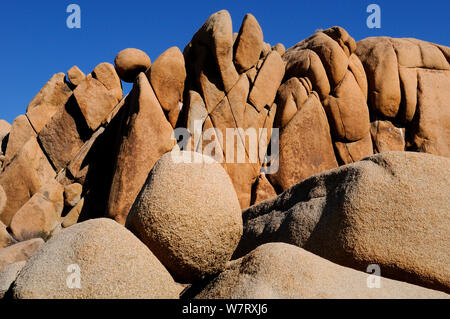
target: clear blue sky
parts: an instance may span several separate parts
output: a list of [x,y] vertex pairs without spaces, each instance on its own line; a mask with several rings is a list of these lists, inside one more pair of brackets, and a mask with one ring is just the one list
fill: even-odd
[[[264,1],[260,0],[220,1],[213,0],[189,1],[134,0],[118,1],[89,0],[47,1],[1,1],[0,6],[0,76],[0,117],[11,123],[16,116],[24,113],[29,102],[54,73],[65,72],[73,65],[77,65],[87,74],[100,62],[113,62],[115,55],[124,48],[133,47],[145,50],[153,61],[170,46],[177,46],[182,50],[196,31],[211,14],[222,9],[227,9],[232,16],[234,29],[236,33],[245,14],[252,13],[258,20],[263,30],[265,41],[273,45],[280,42],[289,47],[309,36],[317,29],[323,29],[336,25],[342,26],[357,40],[371,36],[414,37],[445,45],[450,46],[450,0],[407,1],[367,0],[292,0]],[[66,8],[71,2],[81,6],[81,29],[67,29],[66,24]],[[381,29],[369,29],[366,25],[366,8],[371,2],[381,6]],[[125,85],[125,91],[129,90],[131,86]]]

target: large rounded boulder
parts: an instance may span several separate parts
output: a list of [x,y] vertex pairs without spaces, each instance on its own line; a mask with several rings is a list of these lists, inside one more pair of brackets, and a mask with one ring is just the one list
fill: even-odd
[[168,272],[146,246],[124,227],[110,219],[100,218],[80,223],[66,229],[56,235],[32,255],[20,273],[13,286],[13,294],[14,298],[49,299],[77,299],[108,298],[120,299],[155,298],[177,298],[180,290]]
[[325,299],[343,299],[347,298],[358,299],[412,299],[449,298],[447,294],[402,282],[368,274],[364,272],[340,266],[298,247],[283,243],[269,243],[260,246],[245,256],[229,263],[224,271],[210,282],[206,286],[195,298],[202,299],[306,299],[314,298]]
[[161,157],[152,170],[127,219],[127,225],[151,250],[179,282],[192,282],[220,272],[230,259],[241,237],[243,227],[240,207],[238,199],[230,178],[220,164],[210,158],[199,153],[187,152],[170,152]]
[[151,65],[151,61],[147,54],[143,51],[138,49],[132,48],[127,48],[118,53],[115,59],[115,67],[118,74],[121,79],[126,82],[132,83],[137,77],[141,72],[146,72]]

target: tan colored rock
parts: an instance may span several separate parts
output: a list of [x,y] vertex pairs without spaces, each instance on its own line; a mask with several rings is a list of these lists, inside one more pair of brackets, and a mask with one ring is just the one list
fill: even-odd
[[[139,299],[178,298],[179,289],[167,271],[150,251],[131,233],[122,226],[109,219],[102,218],[90,220],[65,229],[53,237],[29,259],[16,280],[13,289],[13,297],[19,299],[106,299]],[[67,283],[77,285],[76,280],[68,277],[70,273],[75,274],[78,269],[81,276],[80,289],[68,289]],[[71,265],[76,265],[80,268],[67,268]]]
[[190,88],[200,93],[205,103],[208,112],[212,112],[219,103],[224,99],[225,95],[224,88],[219,72],[215,63],[214,57],[207,46],[190,42],[184,51],[187,70],[187,74],[194,79],[195,85],[198,89],[194,88]]
[[388,37],[382,38],[367,38],[358,42],[356,53],[363,63],[367,76],[369,88],[369,104],[377,114],[389,117],[395,117],[398,111],[401,99],[400,84],[398,73],[398,67],[396,53]]
[[[9,233],[7,230],[6,226],[0,221],[0,249],[5,248],[14,244],[17,242]],[[2,191],[2,189],[0,185],[0,194]],[[0,195],[1,197],[1,193]]]
[[[272,51],[271,46],[269,43],[264,42],[260,58],[263,60],[266,59],[270,52]],[[257,67],[259,70],[261,66],[257,66]]]
[[213,55],[216,66],[225,92],[228,92],[235,84],[239,80],[239,75],[233,63],[233,36],[231,16],[228,11],[222,10],[213,14],[209,18],[197,32],[190,43],[203,45],[209,47]]
[[307,77],[312,82],[313,88],[319,95],[322,101],[329,96],[331,89],[325,68],[320,59],[317,53],[309,49],[288,49],[282,57],[286,64],[286,70],[285,77],[288,79],[292,77]]
[[36,137],[36,133],[29,121],[26,115],[20,115],[14,120],[9,134],[8,143],[6,149],[4,163],[4,167],[10,162],[17,153],[30,138]]
[[284,45],[281,43],[279,43],[272,47],[272,50],[276,51],[281,55],[279,56],[283,56],[283,54],[284,54],[286,50]]
[[350,55],[349,60],[349,68],[355,79],[359,87],[363,94],[365,102],[366,100],[367,102],[368,94],[368,84],[365,71],[361,61],[355,53],[354,53]]
[[202,139],[202,133],[203,127],[208,115],[205,104],[202,98],[198,92],[189,89],[187,96],[187,101],[185,101],[187,110],[186,121],[186,127],[192,135],[191,143],[193,143],[191,150],[193,151],[197,151]]
[[357,141],[353,142],[347,142],[335,141],[334,145],[336,150],[336,156],[339,162],[345,164],[356,162],[364,158],[373,154],[373,145],[370,132],[365,137]]
[[303,180],[322,171],[335,168],[338,166],[335,156],[326,114],[320,102],[318,95],[314,92],[310,92],[310,88],[304,79],[302,83],[297,78],[292,78],[280,87],[277,103],[280,106],[277,114],[278,118],[275,125],[283,125],[280,130],[279,143],[279,154],[277,158],[279,165],[278,171],[268,176],[273,185],[283,191]]
[[253,205],[263,201],[271,198],[277,196],[277,194],[275,190],[269,181],[264,173],[261,173],[257,180],[253,186],[251,205]]
[[0,176],[0,186],[2,186],[7,198],[6,205],[0,215],[0,220],[8,227],[13,216],[39,189],[50,181],[57,175],[40,148],[36,138],[31,138],[21,149],[16,156]]
[[405,150],[405,129],[396,127],[389,121],[378,120],[371,123],[371,135],[373,143],[374,148],[378,153],[392,151],[401,151]]
[[382,276],[411,283],[446,292],[450,291],[450,271],[447,266],[450,260],[449,190],[449,170],[442,169],[450,164],[450,159],[427,154],[411,152],[387,152],[374,155],[356,163],[316,175],[305,181],[296,185],[276,198],[254,206],[243,212],[244,226],[244,234],[235,255],[242,256],[263,243],[277,241],[294,244],[322,257],[341,265],[365,271],[369,264],[376,264],[380,266]]
[[27,261],[30,256],[41,246],[45,243],[41,238],[36,238],[30,240],[24,241],[2,249],[0,249],[0,272],[7,266],[14,263],[22,261]]
[[323,106],[326,111],[334,142],[350,143],[358,141],[368,136],[370,127],[369,109],[366,102],[367,96],[367,82],[364,69],[361,62],[355,54],[356,44],[353,38],[341,27],[333,27],[326,30],[318,31],[313,35],[287,50],[283,56],[286,66],[286,78],[297,77],[307,77],[311,81],[312,89],[318,92]]
[[327,30],[319,31],[314,34],[305,40],[297,44],[292,48],[297,49],[309,49],[315,52],[319,57],[326,71],[331,88],[337,86],[344,77],[348,67],[348,58],[349,56],[345,50],[340,45],[336,38],[334,39],[327,34]]
[[439,71],[435,73],[449,72],[450,67],[442,47],[428,42],[415,39],[400,39],[384,37],[370,37],[358,42],[358,47],[356,52],[362,61],[366,70],[369,87],[369,105],[379,114],[389,118],[393,118],[400,112],[400,116],[403,121],[411,121],[415,112],[416,104],[417,77],[416,73],[417,69],[427,69],[432,72]]
[[67,228],[76,224],[78,221],[80,215],[84,206],[84,198],[82,198],[76,205],[76,206],[71,209],[69,213],[65,216],[61,224],[63,228]]
[[450,150],[448,142],[450,131],[448,124],[450,120],[450,112],[447,106],[450,95],[450,64],[448,60],[448,48],[424,41],[413,39],[402,39],[383,37],[373,37],[359,41],[356,52],[366,69],[369,88],[369,105],[373,113],[393,122],[397,126],[406,127],[406,149],[414,151],[425,152],[442,156],[450,157]]
[[369,288],[368,283],[370,279],[369,274],[340,266],[292,245],[281,243],[271,243],[260,246],[244,257],[229,263],[226,270],[208,284],[196,297],[200,299],[315,299],[390,299],[422,299],[437,298],[448,299],[450,296],[444,293],[401,282],[379,277],[380,288]]
[[[232,48],[233,38],[231,19],[227,11],[221,11],[212,15],[197,33],[186,47],[184,53],[188,75],[186,91],[198,92],[198,97],[191,96],[189,92],[179,124],[189,126],[192,135],[193,122],[198,121],[203,126],[201,134],[196,134],[188,144],[201,153],[205,148],[209,155],[220,161],[231,178],[242,208],[248,207],[252,199],[252,188],[261,172],[261,168],[267,151],[270,138],[264,138],[264,129],[270,135],[277,107],[274,101],[278,88],[281,83],[285,69],[283,61],[277,51],[272,49],[269,43],[263,43],[259,57],[253,58],[257,50],[251,46],[244,47],[244,42],[259,42],[259,27],[253,16],[249,15],[245,18],[241,29],[242,45],[238,45],[240,40],[238,35],[234,44],[235,52],[242,50],[242,57],[253,59],[249,70],[240,74],[234,65]],[[226,137],[227,128],[235,131],[229,142]],[[238,157],[239,152],[244,155]],[[195,110],[189,111],[192,106]]]
[[67,169],[72,177],[77,181],[82,184],[84,184],[91,162],[90,157],[93,152],[94,145],[99,142],[102,136],[105,131],[105,127],[99,127],[96,132],[93,133],[89,140],[84,143],[82,147],[78,150],[71,161],[67,167]]
[[80,122],[85,120],[79,117],[74,118],[77,106],[74,101],[68,103],[65,107],[59,110],[52,119],[41,131],[38,137],[44,151],[53,164],[57,171],[59,171],[67,166],[83,145],[87,134],[86,131],[87,127],[81,129]]
[[323,101],[323,107],[327,113],[331,128],[333,129],[333,136],[339,139],[344,139],[350,142],[358,141],[366,136],[369,132],[370,126],[369,111],[363,94],[352,72],[347,72],[342,80],[334,89],[333,94]]
[[[6,138],[9,134],[11,129],[11,125],[6,121],[2,119],[0,119],[0,155],[3,155],[4,153],[4,149],[6,149]],[[0,162],[0,167],[2,166]]]
[[130,109],[128,115],[127,124],[123,133],[119,153],[116,160],[116,165],[111,188],[108,206],[108,215],[120,223],[124,224],[127,216],[152,167],[163,154],[171,150],[175,143],[172,137],[173,130],[170,124],[167,120],[155,94],[144,73],[141,73],[138,77],[129,96]]
[[[74,96],[79,107],[84,117],[89,128],[94,131],[100,126],[103,121],[120,100],[113,88],[110,92],[98,79],[87,77],[74,91]],[[99,66],[97,70],[101,75],[108,74],[105,70],[107,66]]]
[[179,153],[168,153],[159,159],[152,170],[146,183],[135,203],[127,219],[127,224],[169,270],[178,282],[192,282],[220,272],[230,259],[242,233],[242,221],[239,203],[230,178],[220,164],[216,162],[211,158],[195,152],[181,152]]
[[45,185],[35,194],[16,212],[11,221],[10,228],[15,237],[21,241],[39,237],[45,240],[48,239],[52,231],[59,222],[64,206],[64,196],[63,198],[64,187],[54,180],[53,181]]
[[5,207],[7,202],[7,196],[2,186],[0,186],[0,214],[1,214]]
[[81,196],[83,188],[81,184],[77,183],[73,183],[73,184],[65,186],[64,189],[64,201],[65,205],[73,207],[78,203],[81,198]]
[[257,64],[263,47],[263,33],[255,17],[251,14],[246,14],[244,18],[235,43],[234,44],[234,63],[238,72],[243,73]]
[[128,97],[128,93],[113,109],[108,115],[102,122],[102,125],[106,126],[110,124],[116,117],[116,115],[118,115],[122,109],[122,108],[125,104],[126,98]]
[[418,92],[417,107],[415,119],[407,132],[408,139],[407,143],[407,149],[441,156],[450,157],[450,124],[450,110],[448,106],[448,101],[450,101],[450,70],[443,72],[420,69],[417,72],[417,88]]
[[341,48],[348,57],[356,50],[356,43],[354,39],[348,34],[346,30],[341,27],[337,26],[334,26],[334,27],[324,30],[323,29],[323,33],[327,35],[331,38],[338,43]]
[[186,78],[186,74],[184,57],[180,50],[176,47],[172,47],[167,50],[156,59],[149,69],[146,74],[153,89],[163,110],[169,114],[173,113],[174,118],[170,122],[174,128],[183,102],[183,96],[184,86]]
[[132,83],[137,77],[141,72],[146,72],[149,67],[150,67],[151,63],[150,59],[146,53],[141,50],[133,48],[127,48],[118,53],[116,57],[114,62],[117,73],[122,80],[126,82]]
[[250,69],[246,72],[245,73],[247,76],[249,80],[251,85],[254,83],[257,75],[257,72],[256,67],[254,67]]
[[249,101],[259,112],[267,105],[271,106],[275,99],[277,90],[280,85],[284,75],[284,64],[278,52],[272,51],[268,56],[258,73],[254,84],[249,96]]
[[81,82],[85,80],[86,76],[75,64],[74,66],[67,71],[67,76],[69,80],[74,86],[78,86]]
[[99,81],[100,81],[116,100],[116,104],[123,99],[123,94],[122,85],[120,79],[113,65],[105,62],[100,64],[95,67],[92,73],[93,77]]
[[25,261],[21,261],[9,265],[4,268],[0,273],[0,299],[3,299],[13,283],[16,279],[21,270],[24,266],[26,262]]
[[65,105],[72,94],[72,90],[68,86],[65,81],[65,73],[58,73],[53,76],[28,105],[26,114],[35,131],[39,133],[42,129],[50,120],[57,111]]

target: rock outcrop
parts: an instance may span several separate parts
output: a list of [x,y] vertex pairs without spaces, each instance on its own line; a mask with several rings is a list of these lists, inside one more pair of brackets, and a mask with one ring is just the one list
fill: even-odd
[[371,287],[371,279],[367,273],[340,266],[295,246],[282,243],[271,243],[262,245],[240,259],[232,261],[222,273],[208,284],[196,297],[200,299],[307,299],[315,298],[326,299],[399,299],[406,298],[411,299],[450,298],[447,294],[401,282],[379,277],[379,288]]
[[254,206],[243,212],[244,224],[244,235],[234,256],[242,256],[259,245],[269,242],[283,242],[296,245],[322,257],[342,265],[364,271],[369,264],[378,264],[381,268],[382,276],[448,292],[450,291],[450,274],[447,265],[450,260],[450,231],[449,219],[450,179],[449,170],[443,171],[441,167],[450,167],[450,159],[426,154],[407,152],[389,152],[372,156],[356,163],[316,175],[296,185],[277,197]]
[[[276,50],[263,51],[264,44],[262,31],[256,19],[250,14],[245,16],[235,42],[233,38],[232,22],[228,11],[222,10],[212,15],[196,33],[184,51],[188,74],[186,92],[188,97],[185,106],[183,125],[189,130],[193,137],[189,143],[190,149],[212,156],[218,161],[222,163],[232,180],[242,208],[249,207],[251,199],[251,190],[259,175],[266,151],[276,110],[275,96],[284,74],[284,64],[280,55]],[[227,128],[233,134],[232,138],[227,138]],[[267,138],[263,137],[262,129],[266,129]],[[213,144],[215,152],[208,151]],[[201,142],[194,140],[197,134]]]
[[[292,298],[315,297],[338,298],[434,298],[449,293],[450,193],[450,47],[415,39],[375,37],[355,41],[347,31],[337,26],[317,32],[290,48],[265,42],[263,30],[252,13],[244,16],[239,29],[234,31],[230,13],[224,9],[211,15],[182,50],[172,46],[152,62],[145,51],[130,47],[118,52],[115,60],[100,63],[86,73],[74,64],[66,73],[55,73],[11,124],[0,119],[0,272],[0,296],[22,298],[177,298],[184,287],[183,296],[211,298]],[[361,283],[368,265],[379,265],[384,289],[368,290]],[[81,289],[67,289],[67,265],[78,265],[82,273]],[[132,83],[131,91],[122,83]]]
[[360,59],[366,72],[368,84],[368,101],[373,119],[387,121],[390,126],[403,130],[404,134],[394,134],[395,138],[385,138],[385,145],[384,150],[397,150],[400,143],[405,145],[404,150],[424,152],[442,156],[450,157],[450,126],[450,111],[448,107],[448,102],[450,98],[450,60],[448,47],[442,46],[416,39],[400,39],[384,37],[375,37],[361,40],[357,44],[356,54]]
[[[13,284],[13,297],[18,298],[35,299],[62,298],[66,299],[93,298],[162,298],[166,299],[177,298],[179,289],[167,271],[150,251],[131,233],[122,226],[109,219],[96,219],[81,223],[66,229],[56,235],[37,251],[28,261]],[[71,289],[70,285],[79,286],[79,289]],[[74,276],[68,276],[71,272]]]

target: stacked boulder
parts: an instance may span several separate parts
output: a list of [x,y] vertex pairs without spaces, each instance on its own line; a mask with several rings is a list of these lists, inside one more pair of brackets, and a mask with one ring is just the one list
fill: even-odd
[[[252,189],[260,173],[264,159],[277,106],[274,102],[277,90],[284,75],[284,64],[280,54],[283,50],[281,45],[272,48],[264,42],[262,30],[253,15],[247,14],[244,18],[238,34],[233,34],[231,17],[227,11],[223,10],[212,15],[194,36],[184,52],[188,74],[186,92],[186,101],[183,124],[192,135],[190,143],[191,150],[202,152],[213,144],[214,158],[221,162],[233,181],[242,208],[248,207],[251,201]],[[250,142],[246,142],[247,133],[256,135],[257,147],[250,150]],[[233,129],[235,135],[231,141],[227,136],[227,129]],[[239,162],[238,153],[244,154]],[[214,129],[212,136],[209,135],[210,129]]]
[[368,101],[371,113],[371,132],[375,150],[381,152],[399,150],[409,150],[450,157],[450,111],[448,104],[450,97],[450,48],[416,39],[399,39],[384,37],[362,39],[358,42],[356,53],[362,62],[366,71],[368,84]]
[[337,26],[317,33],[287,50],[283,56],[286,66],[285,81],[278,91],[277,101],[278,107],[275,126],[280,128],[279,172],[270,176],[270,180],[277,189],[285,190],[311,175],[345,164],[355,162],[373,153],[370,131],[369,109],[366,102],[367,96],[367,82],[364,69],[359,59],[355,54],[356,44],[353,38],[343,29]]
[[[17,117],[11,125],[0,119],[0,298],[289,298],[449,298],[450,170],[450,48],[414,39],[368,38],[357,42],[339,26],[320,31],[286,50],[282,44],[272,46],[264,41],[262,29],[253,14],[245,15],[238,33],[233,33],[231,16],[224,9],[210,16],[183,51],[172,46],[152,62],[145,52],[131,47],[118,53],[113,64],[103,62],[87,75],[74,65],[68,72],[55,74],[29,104],[25,114]],[[375,265],[381,270],[381,290],[369,287],[366,270]],[[131,91],[124,98],[121,81],[133,83]]]

